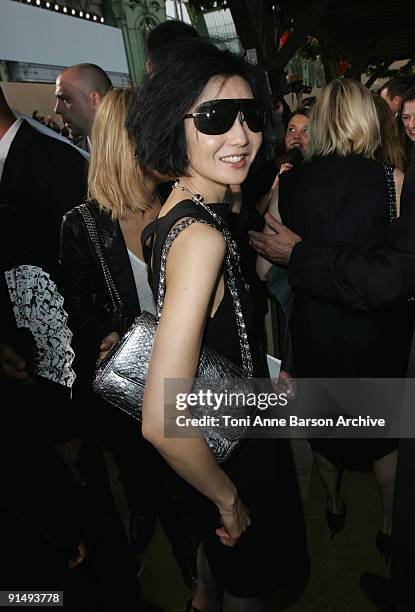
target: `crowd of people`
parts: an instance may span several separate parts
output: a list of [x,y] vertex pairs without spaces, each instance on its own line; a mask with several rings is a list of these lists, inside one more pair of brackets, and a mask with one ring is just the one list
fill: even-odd
[[34,110],[32,114],[32,119],[38,122],[59,134],[65,137],[69,137],[69,131],[65,128],[60,128],[57,122],[53,120],[51,115],[44,116],[40,115],[38,110]]
[[[200,38],[194,28],[173,20],[158,26],[148,34],[146,76],[137,90],[113,87],[104,69],[87,63],[69,67],[57,76],[55,113],[61,115],[66,135],[88,148],[89,161],[74,147],[44,134],[13,113],[0,89],[0,159],[1,271],[0,380],[4,409],[1,414],[1,471],[4,496],[0,503],[1,571],[3,588],[64,590],[67,610],[159,610],[141,597],[139,556],[149,545],[159,518],[186,583],[193,592],[187,611],[261,612],[267,610],[267,598],[277,590],[304,591],[310,569],[302,504],[289,439],[244,438],[224,464],[216,461],[204,437],[165,438],[164,379],[194,379],[204,346],[237,365],[247,378],[269,378],[265,352],[264,321],[267,295],[278,303],[283,378],[404,378],[411,369],[410,348],[414,322],[411,295],[415,290],[414,148],[415,136],[415,90],[407,80],[388,81],[377,95],[350,79],[335,79],[293,112],[279,96],[270,97],[263,72],[219,45]],[[378,609],[411,611],[414,501],[410,479],[415,471],[415,453],[410,440],[309,438],[326,496],[326,523],[332,538],[345,527],[347,511],[341,488],[341,471],[354,461],[372,464],[383,502],[383,518],[374,544],[388,564],[392,558],[392,582],[366,573],[360,584]],[[33,318],[42,314],[32,306],[40,289],[27,279],[18,302],[12,300],[4,272],[30,267],[47,272],[63,299],[75,357],[67,364],[77,375],[71,389],[38,375],[32,338],[16,322],[16,310],[26,303]],[[140,424],[98,396],[92,388],[96,368],[141,313],[147,311],[159,317],[146,379]],[[104,450],[112,451],[129,508],[127,532],[113,497]],[[68,465],[59,454],[62,443],[79,441],[76,463]],[[266,147],[264,134],[271,134],[272,148]]]

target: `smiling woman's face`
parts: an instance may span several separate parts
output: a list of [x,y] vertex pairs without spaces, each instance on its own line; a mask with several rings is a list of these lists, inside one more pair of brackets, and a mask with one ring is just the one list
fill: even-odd
[[405,131],[407,135],[411,141],[415,142],[415,99],[413,100],[409,100],[405,102],[403,106],[402,117],[402,121]]
[[[225,186],[232,184],[240,184],[246,179],[249,168],[255,157],[262,142],[262,132],[252,132],[245,121],[241,121],[241,113],[238,113],[233,124],[227,132],[223,134],[208,135],[199,131],[191,118],[185,120],[185,129],[189,164],[188,169],[189,176],[202,179],[215,184]],[[242,78],[238,76],[231,77],[226,81],[223,76],[217,76],[209,80],[201,95],[188,112],[192,113],[200,104],[211,100],[232,99],[254,99],[252,91],[248,83]]]

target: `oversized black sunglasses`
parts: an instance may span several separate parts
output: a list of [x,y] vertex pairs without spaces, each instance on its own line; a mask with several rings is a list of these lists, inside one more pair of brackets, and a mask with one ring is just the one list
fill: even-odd
[[204,102],[197,107],[193,113],[186,114],[184,118],[193,118],[196,128],[201,132],[208,135],[217,135],[226,133],[233,125],[238,114],[240,114],[240,121],[245,122],[250,130],[257,133],[263,130],[265,122],[265,113],[260,111],[254,99],[220,99]]

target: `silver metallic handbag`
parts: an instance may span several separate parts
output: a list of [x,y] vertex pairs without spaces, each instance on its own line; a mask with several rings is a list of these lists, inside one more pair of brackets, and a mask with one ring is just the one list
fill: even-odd
[[[138,316],[130,328],[112,349],[97,368],[93,388],[103,398],[140,421],[144,390],[152,347],[163,305],[166,285],[165,280],[167,256],[172,243],[180,232],[194,222],[208,223],[201,219],[187,218],[169,231],[161,253],[160,277],[157,300],[157,316],[144,312]],[[239,264],[235,244],[228,233],[223,232],[227,246],[225,261],[227,282],[232,295],[237,323],[243,367],[239,367],[215,351],[207,347],[202,348],[194,390],[199,384],[205,388],[212,382],[216,393],[219,389],[225,391],[230,379],[242,378],[240,392],[252,392],[252,387],[247,380],[253,377],[252,359],[232,265]],[[246,427],[231,428],[222,426],[200,428],[217,462],[222,463],[228,458],[243,436]],[[239,407],[227,407],[226,413],[239,418],[253,414],[256,410],[256,406]],[[199,418],[205,414],[212,415],[211,408],[199,405],[188,409],[194,417]],[[110,285],[112,280],[108,270],[106,277]]]

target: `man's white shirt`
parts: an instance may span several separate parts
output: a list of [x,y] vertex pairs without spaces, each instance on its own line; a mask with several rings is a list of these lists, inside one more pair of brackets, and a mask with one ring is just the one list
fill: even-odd
[[2,177],[4,166],[12,143],[23,121],[23,118],[18,118],[10,127],[0,140],[0,183]]

